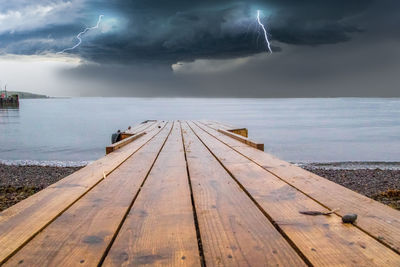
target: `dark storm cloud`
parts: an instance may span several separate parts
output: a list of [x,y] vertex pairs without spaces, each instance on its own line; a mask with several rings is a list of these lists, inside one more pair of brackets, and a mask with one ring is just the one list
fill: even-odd
[[[351,38],[350,34],[362,31],[357,25],[344,21],[348,18],[362,13],[371,1],[366,0],[362,1],[287,1],[249,1],[245,2],[223,1],[115,1],[111,4],[106,4],[107,8],[113,9],[121,16],[128,19],[127,29],[112,36],[103,35],[96,39],[97,49],[89,48],[80,50],[81,55],[92,60],[117,62],[124,61],[164,61],[169,64],[178,61],[189,61],[199,58],[225,58],[250,55],[266,50],[255,20],[256,9],[262,9],[268,17],[264,18],[271,34],[271,39],[284,43],[304,45],[315,45],[336,43],[346,41]],[[274,51],[280,51],[279,47],[274,47]]]
[[[267,24],[273,43],[285,43],[297,45],[319,45],[349,41],[353,34],[363,32],[360,22],[363,18],[355,18],[362,15],[370,5],[371,1],[342,0],[332,1],[310,0],[300,1],[296,0],[234,1],[128,1],[124,0],[104,1],[76,1],[76,5],[80,6],[79,10],[66,10],[52,21],[44,22],[26,30],[0,32],[0,48],[4,53],[27,54],[37,54],[56,51],[74,44],[74,37],[82,28],[94,23],[99,14],[106,14],[103,23],[107,26],[107,18],[116,20],[108,31],[86,37],[81,47],[73,52],[90,61],[116,63],[145,62],[154,62],[170,64],[179,61],[190,61],[200,58],[229,58],[250,55],[265,51],[263,40],[258,31],[255,17],[257,8],[265,13],[264,20]],[[0,12],[6,13],[13,9],[10,2],[7,7],[0,7]],[[54,3],[63,4],[63,1],[40,1],[44,6]],[[279,51],[279,47],[275,45],[274,50]],[[78,18],[70,21],[71,16]]]
[[[372,96],[387,97],[400,96],[398,88],[400,68],[400,17],[398,13],[400,2],[396,0],[311,0],[217,1],[206,0],[202,1],[94,0],[45,0],[37,1],[19,0],[0,5],[0,54],[41,54],[51,58],[48,54],[75,45],[75,35],[85,28],[95,25],[99,15],[104,14],[100,29],[85,34],[81,47],[70,52],[77,56],[67,60],[84,59],[69,68],[60,70],[57,83],[46,85],[49,91],[63,84],[62,95],[102,96],[245,97],[307,97]],[[257,10],[263,10],[263,21],[267,27],[275,54],[266,53],[265,42],[256,21]]]
[[[96,64],[82,65],[61,74],[69,80],[77,80],[86,82],[85,86],[71,88],[71,93],[83,96],[114,96],[145,97],[290,97],[393,97],[399,96],[400,50],[395,49],[399,44],[395,42],[373,42],[362,45],[362,40],[356,40],[356,45],[350,42],[343,43],[333,46],[323,46],[318,49],[307,46],[295,46],[285,45],[282,53],[275,53],[271,55],[263,53],[243,59],[215,61],[206,60],[203,65],[197,61],[190,63],[182,63],[183,73],[177,72],[172,73],[166,65],[146,66]],[[239,64],[234,63],[239,60]]]

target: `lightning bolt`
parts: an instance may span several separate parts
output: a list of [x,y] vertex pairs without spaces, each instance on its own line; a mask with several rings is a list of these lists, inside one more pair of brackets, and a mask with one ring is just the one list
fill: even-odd
[[267,49],[268,49],[270,53],[274,53],[272,51],[268,37],[268,34],[265,27],[261,21],[260,18],[260,10],[257,10],[257,21],[258,23],[261,27],[263,29],[265,41],[266,41]]
[[99,28],[99,25],[102,19],[103,16],[104,18],[104,15],[100,15],[97,22],[96,26],[86,28],[75,37],[78,39],[78,43],[72,47],[68,48],[65,49],[61,51],[56,53],[57,54],[61,54],[67,51],[73,50],[74,49],[79,46],[82,42],[81,36],[87,32],[91,30]]

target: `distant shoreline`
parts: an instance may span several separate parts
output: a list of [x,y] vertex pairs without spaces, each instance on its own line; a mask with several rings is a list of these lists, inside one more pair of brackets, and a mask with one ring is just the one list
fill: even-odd
[[[51,97],[44,95],[27,92],[17,91],[7,91],[7,95],[18,95],[20,99],[44,99],[51,98]],[[3,90],[2,92],[4,92]]]
[[138,99],[148,99],[152,100],[157,99],[191,99],[200,100],[204,99],[225,100],[236,100],[240,99],[249,100],[261,100],[266,99],[270,100],[297,99],[350,99],[388,99],[392,100],[392,99],[396,100],[400,99],[400,96],[382,97],[373,97],[375,96],[370,97],[356,96],[348,97],[344,96],[332,97],[226,97],[222,96],[218,97],[218,96],[213,97],[197,96],[161,96],[163,95],[157,96],[108,96],[95,95],[91,96],[63,96],[59,97],[55,96],[51,96],[45,97],[50,99],[77,98],[81,98],[85,99],[90,98],[115,98]]

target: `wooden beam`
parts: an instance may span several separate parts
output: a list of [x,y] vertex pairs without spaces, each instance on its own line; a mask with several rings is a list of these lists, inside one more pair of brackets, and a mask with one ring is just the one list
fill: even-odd
[[122,132],[121,135],[121,140],[123,140],[130,137],[134,135],[135,134]]
[[208,125],[218,125],[218,128],[221,129],[240,135],[244,137],[248,138],[248,129],[246,128],[237,128],[231,125],[224,123],[214,121],[210,121],[206,120],[201,122]]
[[236,128],[232,129],[228,129],[227,131],[234,133],[238,135],[240,135],[247,138],[248,136],[248,132],[247,128]]
[[232,132],[221,129],[218,129],[218,131],[224,134],[241,142],[255,148],[259,150],[264,151],[264,144],[262,143],[258,143],[245,137],[241,135],[236,134]]
[[142,132],[137,134],[132,135],[129,137],[122,140],[111,145],[106,147],[106,154],[108,154],[116,150],[121,148],[146,134],[146,132]]

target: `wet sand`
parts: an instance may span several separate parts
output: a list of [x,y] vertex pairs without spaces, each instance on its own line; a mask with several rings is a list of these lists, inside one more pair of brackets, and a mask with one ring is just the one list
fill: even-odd
[[[400,170],[362,169],[354,170],[328,169],[309,167],[303,167],[306,169],[357,192],[400,210]],[[0,211],[1,211],[11,206],[63,178],[78,170],[83,167],[59,167],[37,166],[24,166],[6,165],[0,164]]]

